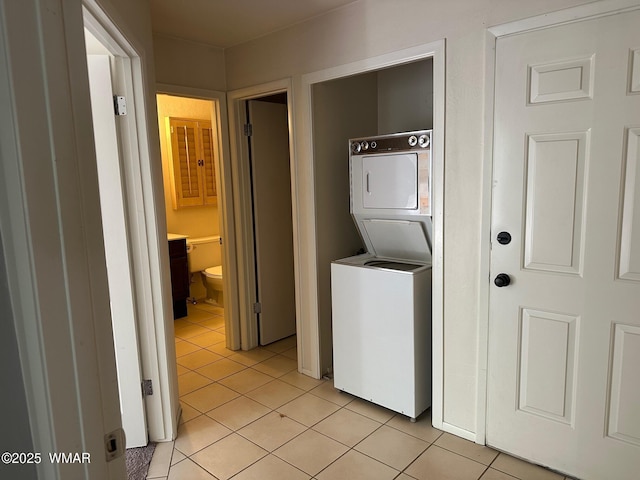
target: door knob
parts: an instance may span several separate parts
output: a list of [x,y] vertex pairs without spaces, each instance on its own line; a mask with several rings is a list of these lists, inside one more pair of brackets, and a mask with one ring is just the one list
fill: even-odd
[[509,275],[504,273],[499,273],[494,280],[494,284],[498,287],[504,287],[509,285],[511,280]]
[[509,232],[503,231],[499,233],[498,232],[497,239],[498,243],[503,244],[501,245],[506,245],[510,243],[512,238]]

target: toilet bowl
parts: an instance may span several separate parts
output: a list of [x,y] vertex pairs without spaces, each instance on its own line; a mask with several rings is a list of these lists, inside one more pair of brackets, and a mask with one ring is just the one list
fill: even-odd
[[223,306],[223,278],[222,265],[218,265],[216,266],[210,267],[201,272],[203,282],[206,288],[206,297],[205,302],[214,305]]
[[[187,238],[187,252],[189,271],[191,274],[192,297],[195,304],[195,292],[203,286],[206,290],[204,302],[214,305],[223,306],[223,289],[221,240],[220,236],[209,236],[209,237]],[[196,279],[202,279],[202,285],[198,286]]]

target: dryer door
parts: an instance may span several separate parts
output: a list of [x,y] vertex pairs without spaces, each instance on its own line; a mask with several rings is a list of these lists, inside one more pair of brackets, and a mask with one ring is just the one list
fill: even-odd
[[417,153],[364,156],[362,160],[363,209],[399,209],[416,210],[418,206],[418,157]]

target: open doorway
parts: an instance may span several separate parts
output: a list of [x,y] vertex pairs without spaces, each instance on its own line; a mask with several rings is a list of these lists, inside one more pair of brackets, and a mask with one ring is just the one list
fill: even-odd
[[287,93],[283,93],[246,100],[246,133],[251,186],[253,233],[253,248],[255,263],[255,299],[254,310],[258,326],[259,344],[264,346],[296,334],[296,319],[294,266],[289,132],[287,105]]
[[[213,92],[191,96],[192,91],[182,95],[165,85],[157,96],[167,227],[171,239],[184,239],[188,250],[189,292],[185,314],[175,313],[178,368],[180,374],[180,359],[191,347],[182,343],[190,332],[209,333],[193,326],[205,326],[217,334],[196,340],[206,342],[214,340],[227,350],[250,349],[258,345],[238,344],[233,338],[233,331],[241,329],[240,320],[233,314],[234,296],[243,290],[236,288],[234,265],[237,256],[239,261],[251,266],[255,281],[251,306],[258,310],[260,301],[265,302],[266,319],[260,319],[260,345],[268,344],[295,335],[295,297],[293,263],[293,245],[287,93],[283,92],[250,100],[243,104],[243,109],[256,126],[256,135],[246,135],[243,140],[250,199],[248,211],[251,225],[262,225],[245,249],[236,254],[233,228],[224,228],[234,223],[231,198],[232,183],[225,177],[224,132],[220,101]],[[223,270],[221,292],[211,288],[213,269]],[[213,172],[207,173],[207,164],[213,165]],[[206,183],[215,182],[210,192]],[[275,282],[273,275],[274,270],[278,274]],[[209,345],[198,345],[203,348],[214,347]],[[211,315],[220,317],[214,321]]]
[[[203,419],[202,412],[229,428],[239,428],[238,419],[244,415],[247,402],[256,405],[255,401],[269,404],[270,389],[283,388],[290,393],[297,390],[281,377],[296,384],[301,381],[297,376],[297,351],[295,334],[295,313],[291,315],[292,327],[283,340],[244,352],[228,333],[241,324],[232,313],[237,292],[234,281],[235,243],[232,239],[234,231],[226,227],[233,218],[230,202],[231,183],[225,175],[224,135],[220,133],[224,124],[219,112],[220,100],[200,94],[198,98],[171,94],[158,94],[157,98],[168,229],[171,238],[182,239],[188,248],[189,298],[186,304],[186,315],[177,314],[174,323],[179,394],[182,424],[174,446],[186,454],[191,454],[193,447],[190,443],[191,430]],[[261,107],[265,107],[267,124],[274,120],[272,109],[278,111],[275,122],[280,131],[284,131],[284,159],[280,158],[280,168],[286,168],[285,179],[289,191],[289,153],[286,95],[251,108],[260,124],[265,121]],[[217,194],[215,201],[208,199],[200,186],[210,180],[202,180],[191,170],[206,169],[206,162],[214,161]],[[207,275],[221,261],[224,281],[222,295],[212,294]],[[272,181],[271,176],[280,175],[270,157],[258,167],[269,167],[260,177],[271,189],[283,187]],[[207,155],[207,129],[217,133],[210,143],[213,155]],[[264,154],[263,138],[252,145]],[[283,215],[281,205],[272,206],[267,209]],[[267,220],[266,233],[277,226],[271,220]],[[290,308],[295,312],[292,280]],[[291,274],[293,278],[293,264],[290,240]],[[289,193],[287,209],[291,212],[291,198]],[[266,206],[273,198],[266,198],[261,205]],[[289,238],[292,233],[289,213]],[[260,247],[263,255],[266,241]],[[274,132],[266,132],[270,139]]]
[[[171,325],[165,320],[171,315],[169,298],[170,286],[165,275],[166,239],[161,244],[159,236],[164,237],[164,223],[157,221],[156,183],[160,169],[154,164],[154,148],[147,141],[149,115],[147,98],[142,87],[142,65],[135,49],[97,5],[88,1],[83,6],[83,19],[87,41],[88,62],[91,81],[92,108],[94,116],[96,144],[102,220],[107,261],[112,315],[113,339],[101,338],[115,343],[122,420],[128,447],[145,445],[149,441],[167,441],[173,439],[177,431],[178,404],[175,363],[167,361],[174,351]],[[114,109],[115,95],[120,99],[118,110]],[[100,83],[99,91],[93,88]]]
[[[188,304],[206,304],[216,308],[221,312],[224,306],[224,288],[222,284],[223,257],[221,251],[224,246],[225,235],[220,221],[219,182],[219,154],[220,150],[216,115],[212,100],[157,94],[158,118],[163,177],[165,209],[169,241],[185,239],[189,258],[201,258],[199,262],[188,261]],[[210,289],[206,270],[219,266],[220,287],[215,289]],[[173,319],[179,319],[186,313],[176,306]]]
[[229,93],[229,122],[231,143],[234,197],[234,213],[237,225],[240,330],[243,350],[249,350],[258,346],[286,340],[295,344],[298,370],[305,372],[300,367],[300,347],[299,336],[294,336],[302,325],[299,306],[300,286],[298,251],[300,242],[296,237],[296,195],[293,182],[293,142],[291,88],[290,81],[279,81]]
[[113,107],[112,70],[117,68],[114,57],[104,45],[99,42],[91,32],[85,29],[85,37],[96,154],[101,211],[114,343],[115,347],[120,408],[128,448],[145,446],[148,442],[145,403],[141,393],[142,373],[139,353],[138,324],[132,262],[129,247],[129,230],[126,207],[126,198],[122,182],[122,171],[119,134]]
[[221,190],[220,168],[221,146],[218,111],[214,100],[157,93],[157,108],[163,177],[164,196],[170,257],[174,310],[174,322],[177,364],[181,394],[185,393],[182,376],[189,370],[201,367],[220,358],[214,351],[227,351],[224,295],[229,289],[224,277],[225,265],[223,252],[227,243],[222,220],[222,202],[219,197]]

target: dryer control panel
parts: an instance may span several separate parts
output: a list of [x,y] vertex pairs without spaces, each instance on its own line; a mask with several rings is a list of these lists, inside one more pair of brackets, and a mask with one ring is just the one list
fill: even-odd
[[379,152],[387,152],[404,151],[413,149],[417,150],[427,148],[431,145],[431,130],[427,131],[420,131],[382,136],[350,140],[351,150],[351,154],[361,154]]
[[350,140],[350,209],[357,227],[370,253],[381,256],[430,262],[432,204],[431,199],[431,129],[396,134],[354,139]]

